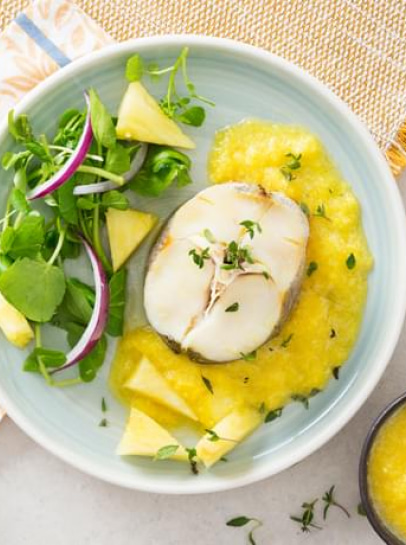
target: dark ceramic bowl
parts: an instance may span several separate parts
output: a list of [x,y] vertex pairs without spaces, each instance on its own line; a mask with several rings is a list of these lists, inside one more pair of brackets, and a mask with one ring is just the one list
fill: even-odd
[[375,420],[370,429],[363,446],[359,468],[359,484],[362,503],[369,521],[378,535],[382,538],[387,545],[406,545],[406,541],[401,539],[390,530],[375,508],[373,500],[370,494],[368,483],[368,464],[370,452],[376,438],[383,425],[402,407],[406,407],[406,392],[396,399],[385,408]]

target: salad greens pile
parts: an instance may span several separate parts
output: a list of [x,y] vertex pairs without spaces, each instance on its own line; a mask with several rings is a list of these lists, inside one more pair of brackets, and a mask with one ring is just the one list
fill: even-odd
[[[108,208],[125,210],[129,208],[128,190],[147,196],[158,197],[173,183],[181,187],[191,183],[190,173],[191,161],[187,155],[169,146],[149,144],[145,161],[131,179],[126,178],[143,143],[118,141],[116,134],[116,118],[112,116],[94,89],[89,89],[90,110],[67,109],[60,117],[54,136],[36,135],[26,114],[15,117],[13,110],[8,117],[9,132],[20,147],[18,151],[5,153],[1,159],[2,169],[13,172],[13,183],[7,199],[4,215],[0,222],[0,294],[32,323],[35,334],[35,346],[24,363],[24,371],[41,373],[50,385],[62,386],[93,380],[104,360],[107,347],[107,336],[118,337],[123,333],[127,272],[124,267],[114,272],[111,259],[103,243],[103,232]],[[53,375],[67,363],[66,353],[43,346],[41,330],[44,324],[50,324],[64,330],[70,347],[74,347],[84,334],[95,309],[95,288],[66,273],[64,265],[66,260],[76,260],[83,252],[83,238],[90,245],[101,264],[108,282],[109,294],[108,314],[104,329],[97,343],[77,364],[78,374],[74,379],[56,381]],[[188,51],[186,47],[172,66],[160,69],[155,63],[146,67],[138,54],[128,60],[126,74],[129,82],[139,80],[145,73],[155,79],[167,74],[169,78],[167,95],[159,103],[166,116],[188,125],[200,126],[205,118],[204,107],[191,104],[193,100],[213,104],[197,94],[188,76],[186,62]],[[31,198],[33,190],[55,177],[77,151],[90,112],[92,139],[84,159],[69,179],[41,199]],[[114,188],[104,192],[75,193],[75,188],[106,181],[113,182]],[[179,96],[176,80],[179,71],[182,75],[188,95],[184,97]]]

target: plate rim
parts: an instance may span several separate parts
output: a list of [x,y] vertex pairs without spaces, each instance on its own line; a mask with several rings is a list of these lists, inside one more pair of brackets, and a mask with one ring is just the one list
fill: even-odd
[[[316,429],[309,444],[300,447],[277,463],[267,464],[255,470],[255,464],[238,476],[207,482],[197,479],[193,482],[188,481],[186,486],[178,486],[173,482],[161,482],[157,479],[136,483],[136,479],[131,479],[105,467],[102,463],[96,462],[84,455],[74,452],[53,440],[48,434],[30,423],[30,419],[20,410],[0,384],[0,402],[14,422],[29,436],[44,448],[64,461],[88,474],[115,485],[147,492],[171,494],[194,494],[209,493],[233,489],[257,482],[280,472],[303,460],[326,443],[344,427],[355,415],[368,398],[384,373],[397,344],[403,325],[406,309],[406,282],[398,286],[397,305],[392,316],[392,329],[374,360],[381,359],[381,364],[368,377],[359,393],[348,400],[325,429]],[[322,97],[324,103],[343,116],[368,149],[370,158],[381,176],[381,183],[386,184],[386,192],[394,218],[392,226],[400,249],[406,250],[406,216],[398,187],[383,155],[365,125],[346,104],[321,82],[294,64],[274,54],[251,45],[225,38],[183,34],[172,34],[132,39],[121,43],[113,44],[73,61],[43,81],[27,94],[18,104],[15,109],[17,113],[23,111],[73,73],[106,57],[113,57],[124,52],[168,45],[187,46],[197,46],[231,52],[241,57],[252,58],[268,66],[276,67],[281,71],[300,80],[317,95]],[[399,253],[398,258],[401,272],[406,276],[406,251]],[[6,115],[5,121],[0,124],[0,137],[7,131]]]

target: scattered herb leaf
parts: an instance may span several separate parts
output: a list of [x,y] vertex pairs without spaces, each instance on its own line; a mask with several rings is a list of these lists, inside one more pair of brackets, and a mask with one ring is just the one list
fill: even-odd
[[101,404],[101,408],[102,412],[107,412],[107,405],[104,397],[102,397]]
[[175,454],[179,448],[179,445],[168,445],[161,447],[157,452],[154,458],[154,460],[164,460],[169,458]]
[[318,269],[318,265],[316,262],[312,261],[311,261],[308,266],[307,271],[307,276],[309,277]]
[[330,338],[335,338],[336,336],[336,332],[334,328],[332,328],[330,332]]
[[198,475],[199,473],[197,461],[197,452],[195,448],[186,448],[187,454],[188,454],[188,458],[190,465],[191,470],[194,475]]
[[236,302],[234,303],[225,309],[225,312],[237,312],[239,309],[239,304],[240,303]]
[[200,253],[195,249],[189,250],[189,254],[192,258],[194,263],[201,269],[204,267],[204,261],[210,259],[210,253],[209,255],[210,248],[206,247],[208,248],[203,249]]
[[201,376],[202,380],[204,384],[208,390],[211,394],[214,394],[214,392],[212,384],[210,380],[206,377],[202,375]]
[[291,341],[294,335],[293,333],[292,333],[288,335],[288,337],[283,340],[280,346],[283,348],[287,348]]
[[292,401],[299,402],[303,404],[305,408],[305,409],[309,409],[309,400],[307,396],[300,394],[293,394],[291,397]]
[[253,239],[255,235],[255,231],[259,232],[257,233],[262,233],[262,229],[259,223],[251,220],[247,220],[240,222],[240,225],[244,227],[250,238]]
[[267,413],[264,420],[265,423],[269,423],[282,416],[283,408],[278,408],[273,410],[272,410]]
[[356,265],[356,259],[353,253],[351,253],[348,257],[346,261],[346,265],[349,270],[353,270]]
[[333,375],[336,380],[339,380],[340,368],[340,366],[335,366],[337,367],[334,367],[332,371]]
[[108,422],[106,418],[103,418],[99,423],[99,427],[108,427]]
[[216,240],[213,234],[210,230],[211,229],[205,229],[203,232],[204,237],[208,240],[207,241],[213,244],[217,241]]
[[364,507],[362,503],[360,502],[357,507],[357,514],[364,517],[366,516],[366,512]]
[[323,511],[323,519],[326,520],[327,515],[330,508],[330,507],[334,506],[340,509],[349,518],[351,518],[351,516],[347,509],[337,502],[334,496],[335,486],[336,485],[332,485],[329,490],[325,492],[321,500],[325,503]]
[[317,499],[310,503],[305,502],[302,505],[303,512],[301,516],[290,516],[291,520],[300,524],[302,532],[306,533],[311,531],[311,527],[312,528],[320,530],[322,528],[313,522],[314,518],[314,507],[318,500]]
[[240,352],[241,359],[242,359],[245,361],[253,361],[256,359],[257,355],[257,351],[255,350],[249,353],[244,353]]

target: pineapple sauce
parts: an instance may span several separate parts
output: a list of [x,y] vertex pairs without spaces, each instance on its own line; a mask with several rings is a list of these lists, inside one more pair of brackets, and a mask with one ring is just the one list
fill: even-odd
[[186,423],[184,419],[150,400],[134,394],[123,386],[136,367],[141,355],[145,355],[161,372],[176,392],[183,397],[198,417],[204,428],[211,428],[234,409],[242,406],[265,407],[267,411],[283,407],[294,399],[304,399],[323,389],[334,376],[338,378],[339,367],[348,359],[358,335],[367,295],[367,281],[373,262],[362,227],[360,206],[350,187],[343,179],[318,139],[303,128],[250,120],[227,128],[217,133],[209,159],[208,169],[212,183],[235,181],[260,184],[267,190],[281,192],[299,203],[309,218],[310,232],[305,273],[298,302],[278,335],[256,351],[248,361],[241,360],[225,364],[197,364],[184,355],[175,355],[155,332],[147,327],[127,332],[121,340],[110,374],[110,384],[113,391],[125,404],[139,408],[170,429]]

